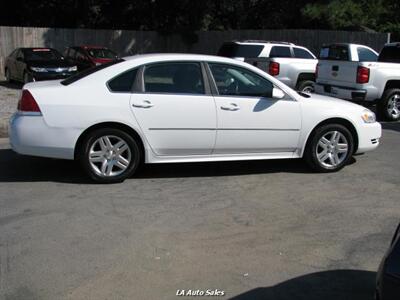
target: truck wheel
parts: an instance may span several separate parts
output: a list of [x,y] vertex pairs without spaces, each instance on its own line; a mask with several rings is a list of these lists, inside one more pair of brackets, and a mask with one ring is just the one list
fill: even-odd
[[316,129],[314,133],[309,139],[304,153],[304,157],[309,166],[316,171],[325,173],[328,172],[334,172],[339,170],[347,164],[353,153],[354,145],[354,140],[352,135],[346,127],[340,124],[326,124]]
[[384,92],[384,93],[381,99],[378,103],[378,111],[379,115],[383,120],[390,121],[396,121],[400,120],[400,89],[389,89]]
[[297,85],[297,90],[306,93],[313,93],[314,91],[314,82],[310,80],[303,80],[305,81],[300,81]]

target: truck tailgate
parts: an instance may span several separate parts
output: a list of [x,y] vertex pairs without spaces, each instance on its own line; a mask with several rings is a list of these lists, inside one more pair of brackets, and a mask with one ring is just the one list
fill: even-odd
[[324,60],[320,60],[318,64],[318,72],[317,83],[322,84],[327,84],[335,86],[335,85],[339,86],[350,87],[355,85],[357,76],[357,69],[360,63],[353,61],[344,61]]

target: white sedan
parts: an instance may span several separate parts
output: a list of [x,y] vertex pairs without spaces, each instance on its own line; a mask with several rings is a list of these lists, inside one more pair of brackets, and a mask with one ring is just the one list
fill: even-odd
[[152,54],[129,57],[85,71],[62,81],[33,82],[24,86],[18,109],[10,121],[10,142],[13,150],[21,154],[74,160],[79,160],[87,174],[95,181],[107,183],[121,181],[134,174],[141,163],[165,163],[304,158],[317,172],[329,172],[338,170],[345,166],[353,154],[366,152],[377,148],[381,134],[381,125],[376,122],[374,113],[363,107],[345,101],[318,95],[300,94],[261,70],[243,62],[215,56],[176,54]]

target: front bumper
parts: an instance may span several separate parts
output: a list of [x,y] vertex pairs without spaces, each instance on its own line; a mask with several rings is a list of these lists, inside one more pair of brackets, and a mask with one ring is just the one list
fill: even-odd
[[382,128],[380,123],[376,122],[374,123],[364,123],[358,126],[358,148],[356,152],[358,154],[363,153],[374,150],[378,147],[380,143],[380,139],[382,135]]
[[38,115],[25,115],[18,112],[11,117],[9,124],[9,136],[11,148],[16,152],[20,154],[27,155],[55,158],[68,159],[74,159],[74,147],[80,132],[76,129],[52,128],[47,125],[43,117]]

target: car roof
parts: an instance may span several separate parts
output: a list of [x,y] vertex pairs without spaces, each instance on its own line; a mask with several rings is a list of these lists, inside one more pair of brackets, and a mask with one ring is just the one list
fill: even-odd
[[152,53],[150,54],[140,54],[131,56],[123,57],[124,60],[129,61],[141,60],[146,61],[152,61],[154,60],[158,62],[163,61],[180,60],[191,61],[189,60],[198,61],[204,61],[221,62],[230,63],[234,62],[236,65],[238,61],[233,59],[219,56],[210,55],[196,54],[174,53]]
[[286,45],[295,46],[295,44],[289,42],[281,41],[276,41],[258,40],[252,40],[248,39],[250,40],[236,40],[225,42],[226,43],[246,44],[253,45],[260,45],[271,44]]

